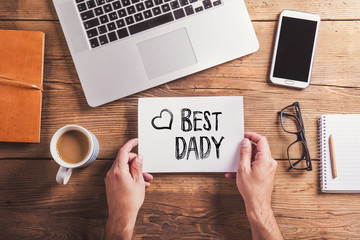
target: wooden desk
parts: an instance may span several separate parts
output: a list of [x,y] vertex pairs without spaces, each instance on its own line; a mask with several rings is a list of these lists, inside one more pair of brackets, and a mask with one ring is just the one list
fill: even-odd
[[[97,108],[90,108],[87,104],[51,0],[26,0],[20,1],[2,0],[0,4],[0,29],[38,30],[46,33],[46,47],[41,139],[41,144],[20,144],[0,143],[0,239],[102,239],[107,215],[107,206],[103,179],[111,165],[119,147],[129,139],[137,136],[137,99],[143,97],[158,97],[240,95],[245,97],[245,129],[265,135],[269,140],[274,158],[279,161],[273,197],[273,208],[282,233],[286,239],[331,239],[360,238],[360,198],[358,194],[320,194],[319,187],[317,133],[317,121],[322,113],[360,113],[360,0],[336,0],[332,1],[318,0],[290,1],[286,0],[246,1],[260,44],[260,50],[253,54],[131,96]],[[206,238],[221,239],[249,239],[251,234],[242,199],[237,190],[234,181],[225,179],[222,174],[156,174],[151,187],[147,190],[145,202],[139,214],[134,239],[202,239]],[[283,8],[318,13],[322,19],[311,84],[306,90],[298,90],[271,86],[267,81],[278,15]],[[50,138],[57,129],[66,124],[79,124],[91,130],[99,139],[101,146],[100,158],[90,167],[75,172],[66,186],[56,185],[55,178],[58,167],[51,159],[49,149]],[[314,170],[310,172],[287,171],[286,146],[295,139],[282,131],[276,112],[295,101],[300,101]]]

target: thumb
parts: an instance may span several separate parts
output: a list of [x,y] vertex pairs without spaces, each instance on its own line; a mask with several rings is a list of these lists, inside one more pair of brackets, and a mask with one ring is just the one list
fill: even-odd
[[134,179],[136,182],[145,180],[143,178],[142,172],[143,166],[143,157],[140,155],[139,155],[132,161],[131,166],[131,174]]
[[240,159],[239,164],[238,173],[243,173],[249,171],[251,168],[251,163],[252,149],[250,140],[246,138],[245,138],[241,141],[240,146]]

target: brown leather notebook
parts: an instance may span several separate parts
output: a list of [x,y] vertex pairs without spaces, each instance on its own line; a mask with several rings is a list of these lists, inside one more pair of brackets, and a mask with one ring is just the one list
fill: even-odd
[[5,142],[40,142],[40,130],[43,83],[44,42],[44,38],[45,34],[41,32],[29,31],[7,30],[0,30],[0,141]]

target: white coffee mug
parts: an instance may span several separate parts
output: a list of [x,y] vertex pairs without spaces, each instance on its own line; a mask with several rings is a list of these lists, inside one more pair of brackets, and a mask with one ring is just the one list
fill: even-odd
[[[99,144],[97,139],[94,134],[82,127],[77,125],[68,125],[59,129],[53,136],[50,143],[50,151],[53,158],[60,166],[60,167],[57,173],[56,180],[59,184],[66,184],[69,180],[72,173],[72,168],[80,168],[85,167],[89,165],[96,160],[99,152]],[[86,135],[89,141],[90,149],[87,155],[81,162],[74,164],[68,163],[62,160],[57,150],[57,143],[61,135],[68,131],[72,131],[70,130],[75,130],[80,131]]]

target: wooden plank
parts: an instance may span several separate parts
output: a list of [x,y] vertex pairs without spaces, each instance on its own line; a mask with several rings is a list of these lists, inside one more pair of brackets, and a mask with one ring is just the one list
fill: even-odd
[[[360,87],[360,70],[358,66],[360,65],[360,44],[357,43],[360,38],[360,22],[354,21],[342,21],[340,22],[322,22],[320,25],[319,36],[316,50],[312,75],[311,84],[344,86],[349,87]],[[204,78],[215,78],[220,83],[216,87],[232,88],[233,86],[228,78],[238,79],[238,83],[244,80],[264,82],[269,81],[269,77],[276,31],[277,23],[270,23],[261,22],[253,24],[259,40],[260,46],[258,51],[252,54],[201,72],[195,75]],[[216,83],[212,81],[204,81],[200,87],[194,83],[193,86],[204,88],[213,88]],[[193,84],[189,80],[188,85]]]
[[[334,19],[360,19],[360,3],[356,0],[347,0],[325,1],[319,0],[315,1],[311,0],[296,1],[276,0],[257,1],[249,0],[245,0],[246,4],[252,20],[276,20],[283,9],[287,9],[310,12],[319,14],[323,20]],[[48,0],[40,0],[36,1],[30,0],[23,0],[20,2],[7,0],[7,1],[0,1],[0,19],[18,19],[41,20],[57,20],[57,16],[52,1]]]
[[[321,24],[312,77],[312,84],[333,85],[351,87],[360,87],[360,70],[358,66],[360,65],[360,44],[357,43],[360,38],[360,21],[337,21],[335,22],[322,22]],[[187,83],[200,88],[230,88],[235,86],[228,84],[227,78],[236,78],[240,81],[245,80],[257,81],[261,82],[268,81],[275,33],[277,23],[269,22],[255,22],[254,26],[260,42],[260,48],[256,53],[229,62],[201,72],[191,76]],[[0,21],[0,29],[17,29],[42,31],[46,33],[46,38],[45,55],[46,59],[45,72],[45,82],[55,82],[78,83],[78,78],[64,37],[59,22],[11,21]],[[216,81],[206,81],[202,80],[201,83],[194,82],[193,78],[212,78]]]
[[[92,130],[99,138],[101,146],[100,158],[114,158],[117,150],[126,140],[137,136],[137,97],[150,97],[226,95],[245,95],[245,128],[249,131],[256,131],[269,137],[275,158],[286,158],[285,150],[288,144],[294,140],[291,136],[286,136],[281,129],[275,112],[296,100],[302,104],[305,123],[312,158],[317,158],[316,133],[317,129],[316,121],[322,113],[359,113],[359,107],[357,103],[359,98],[359,89],[350,87],[359,87],[360,66],[360,46],[356,43],[360,36],[358,27],[360,22],[327,22],[323,24],[321,31],[324,37],[320,37],[313,76],[314,85],[304,90],[298,90],[275,87],[268,84],[267,79],[271,53],[272,43],[266,36],[275,30],[275,23],[255,23],[256,29],[262,46],[257,53],[201,72],[101,107],[93,109],[87,105],[58,22],[33,22],[0,22],[4,28],[12,28],[13,25],[30,30],[44,30],[47,34],[46,51],[44,104],[42,118],[41,144],[16,144],[0,143],[0,158],[15,157],[23,157],[46,158],[50,157],[48,146],[52,134],[60,127],[66,124],[80,124]],[[331,85],[346,86],[346,88],[331,87]],[[349,44],[340,44],[345,41]],[[316,85],[329,85],[325,87]]]
[[[256,82],[245,80],[239,82],[239,79],[227,78],[226,83],[231,83],[232,87],[206,88],[194,88],[187,85],[189,81],[184,79],[155,88],[114,102],[97,108],[88,107],[80,85],[76,84],[55,83],[45,84],[45,90],[43,98],[43,104],[41,138],[41,144],[26,144],[0,143],[0,158],[50,158],[49,145],[51,137],[59,127],[69,124],[76,124],[81,125],[93,132],[98,138],[100,142],[100,158],[115,158],[118,148],[129,139],[137,136],[137,102],[140,97],[155,97],[204,96],[240,95],[244,97],[245,131],[255,131],[268,137],[274,158],[279,159],[287,158],[286,149],[289,144],[294,141],[295,137],[284,132],[281,128],[277,112],[296,101],[300,102],[309,147],[312,158],[317,158],[317,121],[322,113],[360,113],[359,99],[360,95],[359,89],[314,85],[305,90],[290,89],[274,87],[265,82]],[[190,82],[212,81],[213,79],[199,79],[193,78]]]
[[321,19],[324,20],[347,19],[351,20],[360,18],[360,4],[357,0],[345,1],[339,1],[339,0],[328,2],[330,1],[314,1],[310,0],[296,1],[278,0],[280,1],[272,0],[260,1],[246,0],[245,2],[252,20],[277,20],[279,15],[283,9],[287,9],[314,13],[320,15]]
[[[99,160],[89,167],[81,170],[76,170],[66,187],[54,183],[58,166],[53,160],[13,160],[1,160],[0,179],[0,217],[0,229],[3,238],[15,239],[32,237],[38,239],[102,239],[104,226],[107,216],[107,208],[104,184],[103,180],[113,161]],[[137,220],[135,239],[202,239],[206,238],[221,239],[250,239],[250,228],[246,216],[243,201],[237,190],[234,180],[225,179],[223,174],[156,174],[151,186],[146,192],[146,198]],[[279,161],[272,202],[274,211],[281,230],[286,239],[339,239],[348,238],[352,239],[360,237],[360,201],[357,194],[323,194],[319,193],[318,162],[314,161],[314,171],[287,171],[288,161]]]

